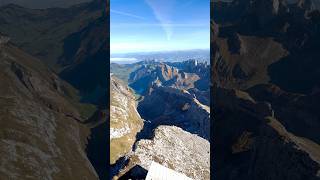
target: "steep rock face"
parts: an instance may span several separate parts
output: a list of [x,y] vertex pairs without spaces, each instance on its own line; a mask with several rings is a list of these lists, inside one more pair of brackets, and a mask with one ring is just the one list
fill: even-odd
[[143,122],[139,114],[136,109],[136,103],[135,98],[131,90],[125,85],[120,80],[113,76],[111,76],[110,89],[111,89],[110,94],[111,99],[110,104],[110,146],[111,150],[110,157],[111,155],[110,162],[111,164],[115,163],[120,157],[124,156],[130,152],[134,143],[136,139],[136,134],[142,129]]
[[75,104],[66,95],[72,88],[61,80],[37,59],[34,58],[8,43],[0,46],[0,79],[1,83],[0,94],[0,102],[1,106],[0,119],[1,128],[0,133],[0,147],[1,155],[0,175],[1,179],[23,179],[27,178],[34,179],[80,179],[82,178],[93,179],[97,178],[96,172],[88,160],[84,150],[89,129],[85,127],[82,123],[84,119],[75,108]]
[[[130,156],[129,164],[126,168],[122,173],[127,175],[131,173],[129,170],[131,169],[133,164],[141,167],[148,170],[150,166],[152,161],[157,162],[167,167],[176,171],[184,174],[193,179],[205,180],[210,178],[210,145],[208,141],[198,136],[185,131],[180,128],[173,126],[160,126],[154,130],[154,137],[150,140],[141,140],[137,142],[136,148],[134,152]],[[135,172],[136,174],[132,173],[131,177],[136,177],[140,174],[136,171]]]
[[150,122],[144,124],[146,125],[140,135],[144,136],[149,137],[152,129],[159,125],[163,125],[165,124],[178,126],[189,132],[196,134],[206,139],[209,139],[210,133],[210,108],[207,106],[200,103],[195,97],[185,90],[181,90],[169,87],[158,87],[154,86],[150,91],[149,95],[145,96],[143,100],[139,103],[138,110],[141,116]]
[[195,74],[200,77],[198,81],[194,82],[194,87],[201,91],[205,91],[209,90],[210,78],[210,68],[209,64],[205,61],[199,61],[195,59],[191,59],[186,61],[180,62],[176,62],[168,63],[169,65],[177,68],[184,72]]

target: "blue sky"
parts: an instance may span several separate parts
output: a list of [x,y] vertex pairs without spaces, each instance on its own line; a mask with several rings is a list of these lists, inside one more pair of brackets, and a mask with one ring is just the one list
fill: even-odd
[[111,54],[139,52],[164,51],[178,50],[199,49],[209,49],[210,45],[210,31],[209,27],[210,11],[210,0],[110,0],[111,30],[111,35],[110,39],[111,43]]

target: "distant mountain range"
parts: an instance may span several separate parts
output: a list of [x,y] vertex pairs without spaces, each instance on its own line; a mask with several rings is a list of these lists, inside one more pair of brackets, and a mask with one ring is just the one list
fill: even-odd
[[167,62],[182,61],[190,59],[197,59],[197,60],[210,62],[210,50],[196,49],[195,50],[191,50],[173,51],[150,52],[133,53],[117,54],[111,54],[111,58],[135,58],[137,62],[138,61],[147,60],[166,61]]

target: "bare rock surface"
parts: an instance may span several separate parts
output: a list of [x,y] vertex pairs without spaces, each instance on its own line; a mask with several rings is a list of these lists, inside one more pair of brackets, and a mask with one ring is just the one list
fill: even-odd
[[137,145],[135,150],[130,157],[130,161],[148,170],[150,166],[152,161],[158,162],[160,164],[168,168],[172,169],[176,171],[184,174],[193,179],[205,180],[209,179],[210,175],[210,145],[208,141],[196,135],[190,133],[178,127],[174,126],[160,126],[154,130],[154,137],[150,140],[146,140],[144,139],[137,142]]

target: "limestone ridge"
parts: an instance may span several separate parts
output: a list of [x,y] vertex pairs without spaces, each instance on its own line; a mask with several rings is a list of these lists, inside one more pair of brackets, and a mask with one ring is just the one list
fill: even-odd
[[[86,137],[90,131],[81,123],[85,120],[66,93],[73,91],[71,86],[64,82],[37,59],[18,49],[9,42],[0,44],[0,79],[1,83],[0,94],[0,121],[1,125],[0,136],[0,147],[1,155],[0,177],[2,179],[23,179],[27,177],[34,179],[40,179],[44,177],[49,180],[52,179],[80,179],[84,177],[91,179],[96,179],[97,175],[86,155],[84,150],[86,142]],[[1,39],[7,39],[1,36]]]

